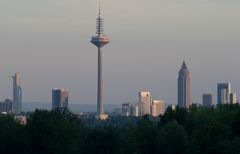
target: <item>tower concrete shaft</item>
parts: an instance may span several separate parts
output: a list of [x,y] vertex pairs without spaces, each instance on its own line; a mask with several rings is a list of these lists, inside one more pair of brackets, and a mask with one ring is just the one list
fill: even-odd
[[99,17],[97,18],[96,31],[97,36],[93,36],[91,40],[91,44],[92,42],[98,49],[98,80],[97,97],[97,112],[99,115],[103,115],[104,113],[104,106],[103,89],[103,77],[102,68],[103,70],[102,63],[102,47],[109,43],[109,38],[107,36],[103,35],[103,24],[104,20],[101,15],[101,9],[100,0],[99,1]]
[[103,100],[104,102],[103,93],[103,83],[102,68],[102,51],[101,47],[98,47],[98,90],[97,94],[98,92],[97,99],[97,113],[100,114],[104,114],[104,109]]

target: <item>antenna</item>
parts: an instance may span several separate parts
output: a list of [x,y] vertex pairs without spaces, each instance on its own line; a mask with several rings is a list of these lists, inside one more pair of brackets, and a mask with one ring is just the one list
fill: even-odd
[[101,17],[101,0],[99,0],[99,17]]
[[97,34],[99,35],[97,36],[101,36],[103,33],[104,28],[103,27],[104,20],[101,16],[101,0],[99,0],[99,17],[97,18],[96,33]]

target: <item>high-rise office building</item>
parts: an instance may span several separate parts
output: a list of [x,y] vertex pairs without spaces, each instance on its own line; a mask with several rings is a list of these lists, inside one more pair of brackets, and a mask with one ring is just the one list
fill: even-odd
[[188,108],[192,104],[191,100],[190,89],[190,77],[189,72],[188,70],[185,62],[184,61],[180,70],[179,69],[178,82],[178,103],[179,107]]
[[157,116],[165,114],[164,113],[164,102],[161,100],[154,100],[152,101],[151,110],[151,114],[153,117],[157,117]]
[[236,93],[230,93],[229,98],[229,103],[232,104],[236,104],[237,102],[237,98]]
[[230,96],[229,98],[231,91],[231,84],[229,83],[219,83],[217,86],[217,103],[220,104],[226,104],[230,102]]
[[104,108],[103,91],[103,85],[102,68],[102,50],[103,46],[104,46],[109,43],[109,39],[108,36],[104,35],[103,36],[103,32],[104,28],[103,29],[104,20],[101,14],[101,5],[100,0],[99,1],[99,15],[97,19],[96,30],[96,32],[97,36],[93,36],[91,40],[91,43],[95,45],[98,49],[98,80],[97,97],[97,111],[98,115],[96,116],[99,120],[100,119],[104,120],[108,118],[107,114],[104,114]]
[[114,114],[117,115],[122,115],[122,107],[118,107],[114,108]]
[[146,109],[146,103],[142,102],[140,102],[138,103],[139,111],[139,116],[145,116],[143,115],[147,114]]
[[202,100],[203,106],[210,107],[212,106],[212,95],[210,94],[203,94],[202,96]]
[[132,104],[132,109],[131,113],[132,111],[132,116],[137,117],[141,116],[140,115],[140,104],[138,103],[134,103],[136,104]]
[[146,91],[141,91],[140,93],[139,91],[139,95],[140,111],[140,116],[142,116],[148,114],[150,115],[151,111],[150,113],[151,98],[150,92]]
[[69,102],[69,91],[66,89],[53,89],[52,92],[52,110],[59,110],[63,108],[68,108]]
[[13,80],[13,97],[12,112],[15,114],[20,114],[22,110],[22,89],[20,85],[20,77],[19,73],[15,73],[15,74],[16,75],[12,76]]
[[4,102],[0,102],[0,112],[11,113],[12,111],[12,104],[13,104],[11,100],[10,99],[6,99]]
[[123,103],[122,106],[122,115],[125,116],[130,116],[131,114],[131,104],[129,103]]

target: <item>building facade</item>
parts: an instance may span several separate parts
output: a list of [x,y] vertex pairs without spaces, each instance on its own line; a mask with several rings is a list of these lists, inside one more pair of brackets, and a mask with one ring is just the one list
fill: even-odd
[[52,110],[58,110],[64,108],[68,108],[69,102],[69,91],[66,89],[53,89],[52,92]]
[[237,102],[237,97],[236,93],[230,93],[229,98],[229,103],[232,104],[236,104]]
[[0,112],[3,113],[12,113],[12,106],[13,102],[9,99],[7,99],[3,102],[0,102]]
[[13,117],[16,118],[14,119],[18,121],[16,122],[18,122],[22,125],[26,125],[27,123],[27,116],[24,116],[21,115]]
[[151,110],[151,114],[153,117],[157,117],[157,116],[165,114],[164,113],[164,102],[161,100],[154,100],[152,101]]
[[185,63],[184,61],[180,70],[179,69],[178,82],[178,106],[184,108],[189,108],[190,105],[191,107],[192,101],[191,103],[190,86],[190,77],[189,72]]
[[150,107],[151,109],[151,96],[150,92],[146,91],[142,91],[138,93],[140,94],[139,95],[140,111],[140,116],[142,116],[148,114],[150,115],[151,114],[150,109],[151,111]]
[[12,112],[15,114],[20,114],[22,110],[22,89],[20,85],[20,77],[19,73],[15,73],[15,74],[16,75],[12,76],[13,80],[13,97]]
[[207,107],[211,107],[212,105],[212,95],[210,94],[203,94],[202,96],[202,100],[203,106]]
[[130,116],[132,114],[131,111],[131,104],[129,103],[123,103],[122,106],[122,115],[125,116]]
[[230,83],[219,83],[217,86],[217,103],[220,104],[228,104],[230,101],[231,85]]
[[136,103],[132,105],[132,109],[131,113],[132,111],[132,116],[137,117],[141,116],[140,115],[140,104],[138,103]]

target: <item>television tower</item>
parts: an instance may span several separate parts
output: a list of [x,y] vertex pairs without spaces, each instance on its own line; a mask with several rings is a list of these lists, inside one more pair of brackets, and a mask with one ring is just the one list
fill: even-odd
[[103,23],[104,25],[104,20],[101,14],[101,0],[99,0],[99,13],[98,17],[96,21],[97,21],[96,26],[96,32],[97,36],[94,36],[92,37],[90,42],[95,45],[98,49],[98,81],[97,98],[97,118],[103,120],[107,119],[108,117],[104,112],[103,87],[102,69],[102,47],[109,43],[109,38],[105,35],[103,35],[104,28]]

